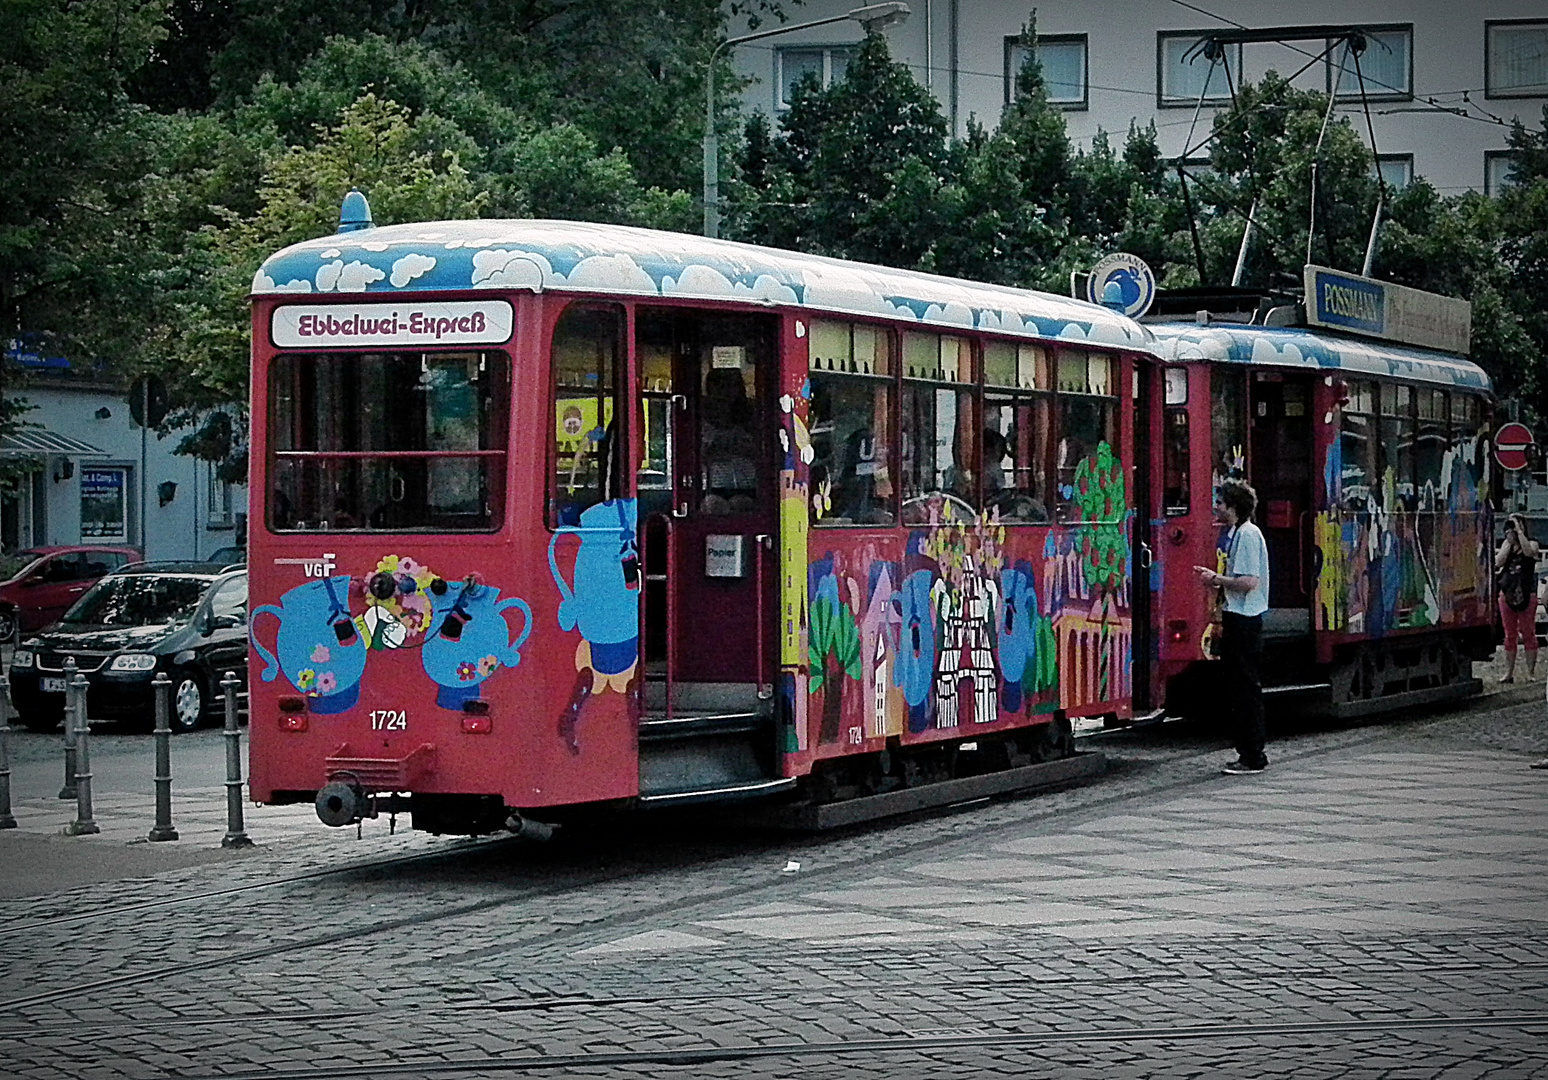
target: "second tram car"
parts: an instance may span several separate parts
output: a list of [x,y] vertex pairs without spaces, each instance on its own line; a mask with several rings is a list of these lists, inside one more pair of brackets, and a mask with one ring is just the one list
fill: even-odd
[[357,821],[373,794],[408,792],[415,827],[474,833],[502,827],[511,814],[617,800],[669,803],[766,795],[804,785],[819,799],[949,776],[964,745],[1016,762],[1068,753],[1071,717],[1125,718],[1156,705],[1147,553],[1134,528],[1150,511],[1148,402],[1153,339],[1141,325],[1098,306],[1042,294],[673,234],[598,224],[532,221],[455,221],[376,228],[356,219],[341,233],[286,248],[265,262],[253,281],[252,588],[251,793],[258,802],[315,801],[329,824]]
[[[1214,488],[1228,476],[1247,478],[1259,496],[1256,519],[1269,544],[1271,590],[1264,625],[1264,693],[1293,701],[1297,710],[1351,717],[1476,694],[1471,661],[1490,657],[1494,648],[1490,442],[1491,384],[1484,370],[1460,356],[1302,327],[1150,322],[1160,357],[1158,407],[1153,414],[1160,499],[1152,526],[1159,567],[1179,578],[1194,564],[1214,565],[1224,557],[1224,538],[1209,509]],[[1157,589],[1156,622],[1159,667],[1169,712],[1203,712],[1218,612],[1201,589]]]

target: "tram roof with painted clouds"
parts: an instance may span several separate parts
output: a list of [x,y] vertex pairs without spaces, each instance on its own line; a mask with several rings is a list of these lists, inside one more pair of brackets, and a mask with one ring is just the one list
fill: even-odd
[[1030,338],[1062,340],[1150,351],[1153,338],[1140,324],[1101,306],[1045,293],[754,246],[736,242],[608,224],[536,220],[467,220],[387,226],[331,235],[290,246],[269,257],[253,277],[252,294],[380,294],[509,289],[605,293],[701,301],[747,301],[950,329],[971,329]]

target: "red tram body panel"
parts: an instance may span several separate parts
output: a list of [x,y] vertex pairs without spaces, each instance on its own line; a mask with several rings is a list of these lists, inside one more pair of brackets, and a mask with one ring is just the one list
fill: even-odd
[[560,222],[468,221],[364,229],[297,245],[270,257],[255,277],[251,529],[251,793],[260,803],[312,799],[318,792],[411,793],[416,825],[483,830],[513,811],[630,799],[667,803],[781,792],[809,773],[858,761],[883,774],[911,751],[999,737],[1056,739],[1071,717],[1127,718],[1155,704],[1148,588],[1134,589],[1138,522],[1152,514],[1148,479],[1151,337],[1141,326],[1102,308],[1046,295],[646,230]]

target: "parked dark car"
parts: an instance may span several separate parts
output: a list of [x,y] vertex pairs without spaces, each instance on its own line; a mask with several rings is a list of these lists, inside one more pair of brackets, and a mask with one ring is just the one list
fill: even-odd
[[131,547],[81,545],[65,547],[38,547],[6,555],[0,564],[0,642],[11,641],[14,637],[34,632],[55,621],[98,580],[109,573],[141,558],[139,551]]
[[247,559],[245,547],[237,546],[227,546],[214,550],[203,561],[223,567],[245,565]]
[[72,657],[88,681],[88,715],[92,721],[126,721],[148,726],[154,723],[153,677],[165,671],[173,681],[171,720],[174,730],[189,731],[217,712],[220,681],[226,671],[235,671],[245,692],[246,680],[248,588],[246,570],[224,572],[204,563],[138,563],[101,579],[56,623],[22,643],[14,653],[9,674],[12,699],[22,725],[37,731],[55,728],[63,718],[65,657]]

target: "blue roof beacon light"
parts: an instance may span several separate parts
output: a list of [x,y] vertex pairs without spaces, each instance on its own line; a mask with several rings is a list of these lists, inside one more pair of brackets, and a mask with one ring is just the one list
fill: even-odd
[[358,189],[352,188],[345,196],[341,205],[338,233],[344,233],[374,228],[374,223],[368,201]]

